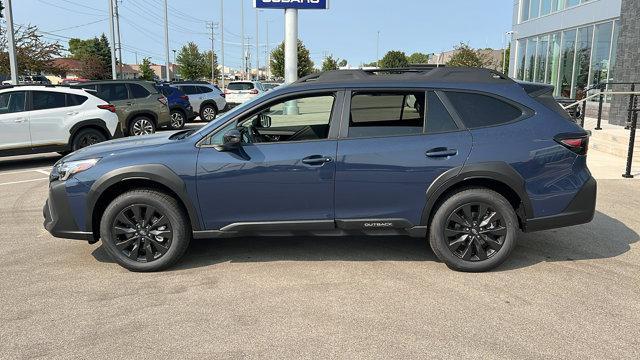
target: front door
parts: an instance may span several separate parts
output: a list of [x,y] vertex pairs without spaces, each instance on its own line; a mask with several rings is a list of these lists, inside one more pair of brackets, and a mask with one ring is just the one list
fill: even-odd
[[[208,230],[227,228],[236,229],[239,225],[256,226],[269,230],[306,229],[333,227],[334,211],[334,182],[337,141],[330,128],[339,121],[338,99],[342,93],[324,92],[297,97],[271,101],[242,117],[229,123],[213,134],[200,149],[197,170],[197,188],[201,211],[205,225]],[[220,145],[225,132],[236,128],[240,130],[243,140],[240,148],[232,150],[221,150],[214,147]]]
[[343,121],[343,131],[339,142],[335,192],[336,204],[336,220],[345,227],[363,229],[367,226],[371,230],[377,226],[388,228],[399,227],[403,228],[420,225],[421,214],[426,202],[426,192],[429,186],[436,178],[449,169],[463,165],[471,149],[472,140],[468,131],[460,129],[434,91],[408,91],[402,92],[364,91],[352,93],[350,104],[350,118]]
[[0,150],[4,150],[31,147],[31,142],[29,128],[29,113],[26,109],[26,91],[12,91],[0,94]]

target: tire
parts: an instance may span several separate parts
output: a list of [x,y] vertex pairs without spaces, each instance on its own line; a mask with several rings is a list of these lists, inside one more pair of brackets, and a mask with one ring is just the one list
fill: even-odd
[[184,254],[190,242],[192,234],[189,225],[189,220],[179,204],[174,198],[166,194],[152,190],[141,189],[127,192],[114,199],[106,208],[100,223],[100,234],[103,244],[113,260],[130,271],[147,272],[163,270],[175,264]]
[[[468,188],[453,194],[440,205],[436,211],[430,224],[429,239],[430,245],[436,256],[450,268],[454,270],[469,272],[480,272],[493,269],[506,260],[511,252],[516,246],[518,230],[518,221],[514,210],[510,203],[499,193],[485,188]],[[479,215],[484,211],[484,216]],[[489,222],[485,224],[488,218]]]
[[93,128],[85,128],[77,131],[72,140],[70,146],[71,150],[75,151],[90,145],[96,144],[107,140],[107,138],[100,130]]
[[211,104],[206,104],[201,107],[200,112],[200,117],[201,121],[209,122],[213,120],[217,117],[218,111],[217,107],[215,105]]
[[176,109],[171,111],[170,115],[171,117],[171,121],[169,127],[173,130],[179,130],[184,128],[186,121],[186,116],[184,112],[180,110]]
[[130,121],[128,131],[129,135],[132,136],[146,135],[155,133],[156,127],[154,121],[150,118],[146,116],[138,116]]

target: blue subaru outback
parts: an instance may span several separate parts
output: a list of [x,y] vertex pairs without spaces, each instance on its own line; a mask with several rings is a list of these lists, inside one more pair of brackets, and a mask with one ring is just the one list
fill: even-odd
[[193,238],[279,235],[405,235],[427,239],[436,256],[452,269],[464,271],[486,271],[503,263],[515,246],[518,233],[588,223],[595,214],[596,184],[586,165],[588,134],[568,118],[567,114],[553,99],[551,86],[516,82],[497,72],[485,69],[439,68],[429,70],[332,71],[313,75],[249,101],[201,129],[121,139],[86,147],[61,159],[52,169],[48,202],[44,206],[45,227],[53,236],[97,242],[100,238],[114,261],[135,272],[166,269],[181,258]]

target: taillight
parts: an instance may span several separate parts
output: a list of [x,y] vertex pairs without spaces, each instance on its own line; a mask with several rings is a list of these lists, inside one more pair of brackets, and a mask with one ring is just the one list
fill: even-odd
[[251,89],[249,93],[253,95],[257,95],[258,94],[258,90],[256,89]]
[[104,105],[98,105],[97,107],[101,109],[107,110],[113,113],[117,112],[116,111],[116,109],[115,105],[111,104],[106,104]]
[[160,103],[161,103],[166,106],[167,104],[167,98],[163,96],[162,96],[157,99]]
[[226,96],[226,94],[224,93],[220,93],[220,96],[223,98],[227,97]]
[[190,98],[186,95],[182,95],[181,94],[180,99],[188,101],[189,99]]
[[586,155],[588,151],[589,136],[582,134],[560,134],[555,137],[554,140],[568,149],[579,155]]

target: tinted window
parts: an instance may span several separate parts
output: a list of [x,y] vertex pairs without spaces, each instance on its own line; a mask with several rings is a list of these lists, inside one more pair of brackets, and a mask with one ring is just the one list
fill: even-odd
[[32,109],[37,110],[57,108],[64,107],[66,106],[66,94],[57,92],[37,91],[32,91]]
[[213,89],[205,86],[197,86],[199,93],[209,93],[214,91]]
[[522,114],[521,110],[503,101],[493,97],[485,95],[473,93],[453,92],[446,92],[447,96],[453,105],[467,127],[473,128],[497,125],[509,122],[519,118]]
[[124,100],[128,99],[128,93],[127,88],[125,84],[101,84],[98,88],[97,96],[104,100],[109,101],[113,101]]
[[172,91],[173,88],[165,86],[159,86],[158,89],[162,95],[166,96],[164,97],[168,97],[171,95]]
[[227,87],[228,90],[250,90],[254,89],[254,87],[253,83],[247,82],[237,82],[235,83],[230,83]]
[[25,110],[25,106],[26,92],[22,91],[17,92],[9,92],[0,94],[0,114],[4,114],[11,113],[20,112]]
[[71,94],[67,94],[67,106],[77,106],[83,104],[87,99],[87,97],[79,95]]
[[191,95],[198,94],[198,90],[196,86],[187,85],[185,86],[181,86],[180,89],[188,95]]
[[138,84],[129,84],[129,86],[131,93],[131,97],[135,99],[136,98],[144,98],[150,95],[150,92],[147,90],[142,86]]
[[421,92],[412,92],[410,93],[358,93],[351,98],[351,112],[348,137],[363,137],[409,135],[423,133],[425,93]]
[[427,113],[425,127],[426,133],[430,133],[450,131],[457,130],[457,126],[449,113],[435,92],[429,91],[427,94]]

